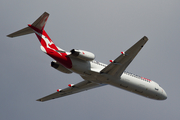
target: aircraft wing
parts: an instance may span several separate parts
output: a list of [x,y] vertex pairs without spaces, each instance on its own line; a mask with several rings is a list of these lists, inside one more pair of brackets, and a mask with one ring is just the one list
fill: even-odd
[[101,74],[108,74],[115,77],[119,78],[124,71],[131,62],[135,57],[144,45],[148,40],[149,39],[145,36],[141,39],[130,48],[125,52],[121,52],[122,54],[118,57],[106,67],[102,70],[101,69]]
[[88,81],[89,80],[85,80],[83,81],[78,83],[70,87],[63,89],[58,92],[56,92],[54,93],[39,99],[36,101],[40,101],[42,102],[50,100],[57,98],[62,97],[73,94],[87,90],[98,87],[106,85],[104,84],[100,84]]

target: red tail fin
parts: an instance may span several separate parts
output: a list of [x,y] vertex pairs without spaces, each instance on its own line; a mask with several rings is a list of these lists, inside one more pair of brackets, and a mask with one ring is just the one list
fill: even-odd
[[22,29],[18,31],[8,35],[8,37],[15,37],[28,34],[33,33],[35,33],[37,36],[41,44],[44,48],[51,48],[55,50],[59,50],[58,49],[50,38],[45,31],[44,28],[46,24],[47,18],[48,20],[49,14],[46,12],[44,12],[37,20],[30,25],[29,23],[28,27]]
[[46,22],[49,16],[50,15],[46,12],[44,12],[34,23],[27,25],[29,26],[18,31],[8,35],[8,37],[15,37],[24,35],[32,33],[35,33],[39,40],[41,44],[41,50],[46,53],[64,66],[68,68],[71,68],[72,67],[72,63],[70,59],[65,55],[68,55],[64,52],[56,52],[59,51],[65,51],[61,49],[55,46],[55,45],[48,35],[47,34],[44,29]]
[[[59,50],[58,49],[54,43],[53,42],[48,35],[45,30],[39,30],[39,29],[29,24],[28,26],[33,29],[42,46],[45,48],[50,48],[55,50]],[[41,28],[43,29],[43,27]]]

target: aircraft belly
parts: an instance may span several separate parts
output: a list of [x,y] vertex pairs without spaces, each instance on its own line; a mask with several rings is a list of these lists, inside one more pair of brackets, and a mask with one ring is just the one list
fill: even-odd
[[[151,98],[153,97],[152,90],[150,83],[147,83],[131,76],[125,75],[127,74],[122,74],[121,78],[119,79],[116,78],[112,79],[108,77],[101,77],[101,82],[104,83],[120,88],[128,91],[131,92],[138,94],[142,96]],[[100,80],[100,77],[99,78]]]
[[146,83],[145,81],[141,81],[140,79],[133,77],[129,75],[123,74],[122,73],[121,78],[114,77],[110,75],[106,74],[99,74],[102,68],[93,64],[92,63],[88,61],[84,61],[79,59],[73,58],[71,58],[72,63],[72,67],[71,70],[76,73],[80,74],[82,78],[85,78],[93,82],[103,84],[107,84],[123,89],[128,91],[131,92],[138,94],[142,96],[152,98],[154,99],[155,96],[153,92],[152,93],[153,89],[150,84],[151,83]]

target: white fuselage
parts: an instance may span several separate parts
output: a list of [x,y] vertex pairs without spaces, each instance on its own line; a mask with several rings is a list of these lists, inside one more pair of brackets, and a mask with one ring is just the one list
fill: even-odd
[[166,92],[155,82],[151,80],[147,79],[131,73],[124,71],[120,78],[115,78],[106,74],[101,74],[100,71],[108,65],[95,61],[96,60],[89,61],[85,61],[78,59],[71,57],[73,58],[70,58],[72,62],[72,66],[71,71],[72,71],[80,75],[81,77],[90,79],[88,80],[94,82],[101,84],[109,84],[116,87],[132,92],[143,96],[146,97],[159,100],[162,100],[167,98]]
[[[53,58],[56,62],[51,62],[51,66],[56,69],[62,72],[66,73],[70,73],[74,72],[80,75],[85,81],[80,82],[75,85],[67,85],[71,88],[66,88],[62,90],[58,89],[57,92],[37,100],[40,101],[45,101],[72,94],[104,85],[109,84],[116,87],[150,98],[160,100],[165,100],[167,97],[166,92],[155,82],[146,78],[138,76],[128,72],[124,71],[148,40],[149,39],[145,36],[142,38],[125,52],[121,52],[121,55],[115,59],[112,63],[108,65],[98,62],[94,60],[95,56],[93,53],[87,51],[81,50],[73,49],[69,52],[66,52],[55,45],[48,35],[44,29],[47,20],[49,16],[48,12],[44,12],[36,21],[24,28],[8,35],[8,37],[15,37],[23,35],[32,33],[34,32],[39,40],[41,46],[41,50],[48,55]],[[78,89],[72,89],[75,87]]]

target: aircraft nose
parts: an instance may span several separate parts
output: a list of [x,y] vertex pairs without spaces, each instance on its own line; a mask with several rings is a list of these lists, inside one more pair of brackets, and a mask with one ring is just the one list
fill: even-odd
[[162,91],[161,100],[166,100],[167,99],[167,95],[163,88],[162,87]]

